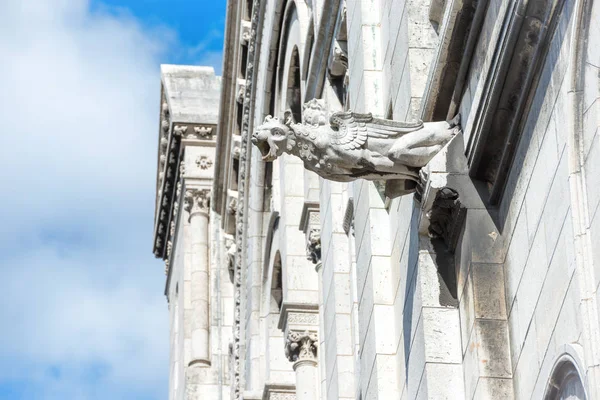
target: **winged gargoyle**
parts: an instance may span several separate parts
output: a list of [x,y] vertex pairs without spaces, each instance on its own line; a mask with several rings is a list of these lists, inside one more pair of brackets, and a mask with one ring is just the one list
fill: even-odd
[[425,166],[460,129],[458,116],[452,121],[407,123],[373,117],[371,113],[337,112],[332,114],[327,123],[327,112],[320,100],[311,100],[303,105],[303,123],[294,123],[291,112],[286,112],[282,123],[278,118],[267,116],[264,122],[252,136],[252,141],[259,149],[265,161],[273,161],[285,152],[300,157],[303,161],[306,168],[315,172],[323,178],[336,181],[347,182],[360,178],[370,180],[403,180],[407,183],[405,193],[411,192],[419,178],[419,169]]

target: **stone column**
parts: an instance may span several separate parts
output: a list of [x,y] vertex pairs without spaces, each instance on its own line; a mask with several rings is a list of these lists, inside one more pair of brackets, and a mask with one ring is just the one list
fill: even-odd
[[191,246],[191,295],[192,313],[190,317],[191,333],[191,359],[188,365],[210,366],[210,348],[209,335],[210,329],[209,306],[210,289],[209,280],[209,215],[210,189],[194,189],[186,191],[185,198],[186,210],[189,214]]
[[286,355],[291,362],[294,362],[293,366],[296,376],[296,400],[318,400],[318,367],[317,360],[318,338],[316,331],[306,331],[289,331],[287,336],[285,349]]

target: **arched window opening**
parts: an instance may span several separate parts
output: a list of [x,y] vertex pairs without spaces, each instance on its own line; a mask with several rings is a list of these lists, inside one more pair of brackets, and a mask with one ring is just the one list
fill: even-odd
[[570,359],[566,358],[557,363],[554,371],[549,383],[544,400],[586,400],[585,390],[583,384],[576,367]]
[[301,110],[302,110],[300,65],[299,53],[297,47],[294,47],[290,64],[287,85],[287,108],[291,110],[295,121],[299,123],[302,119]]
[[282,281],[282,269],[280,253],[278,251],[275,257],[273,267],[271,286],[270,313],[280,313],[283,298]]

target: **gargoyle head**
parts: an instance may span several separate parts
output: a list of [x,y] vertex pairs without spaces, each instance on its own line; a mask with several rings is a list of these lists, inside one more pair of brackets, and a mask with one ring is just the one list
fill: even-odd
[[273,161],[287,150],[292,150],[290,145],[293,140],[294,133],[290,127],[294,123],[290,113],[286,112],[285,123],[282,123],[278,118],[267,116],[263,124],[259,126],[252,136],[252,143],[257,146],[262,155],[263,161]]

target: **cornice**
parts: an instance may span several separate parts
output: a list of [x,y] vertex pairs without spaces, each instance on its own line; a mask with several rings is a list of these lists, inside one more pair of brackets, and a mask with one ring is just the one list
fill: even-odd
[[[167,101],[163,99],[161,114],[159,156],[157,178],[157,198],[155,216],[155,224],[153,254],[158,258],[168,259],[167,245],[169,241],[168,232],[176,219],[173,217],[175,204],[178,204],[177,186],[181,184],[181,180],[185,174],[185,166],[181,162],[183,150],[186,146],[198,146],[215,147],[216,126],[209,124],[185,123],[169,120],[170,113]],[[200,169],[203,160],[198,159]],[[213,162],[205,159],[204,164]]]

